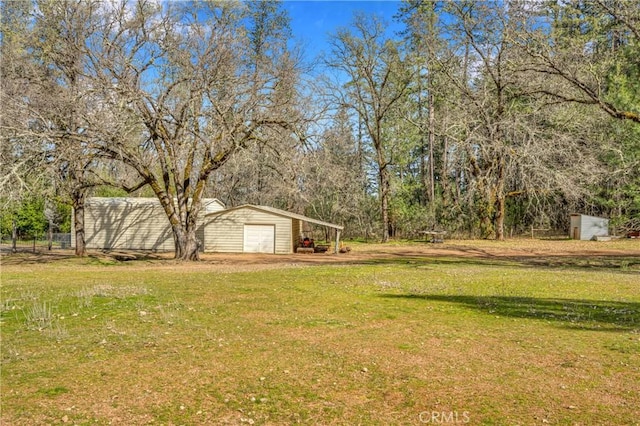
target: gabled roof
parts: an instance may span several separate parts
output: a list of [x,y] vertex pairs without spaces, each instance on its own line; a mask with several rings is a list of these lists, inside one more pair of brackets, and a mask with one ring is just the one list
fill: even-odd
[[298,214],[267,206],[245,204],[239,206],[215,212],[209,213],[204,216],[208,217],[218,215],[237,210],[248,208],[285,217],[296,219],[306,222],[339,230],[344,230],[343,226],[322,221]]

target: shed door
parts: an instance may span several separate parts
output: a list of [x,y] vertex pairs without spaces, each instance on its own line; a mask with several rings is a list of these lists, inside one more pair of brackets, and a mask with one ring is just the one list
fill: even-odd
[[251,253],[275,253],[275,225],[244,225],[244,238],[243,251]]

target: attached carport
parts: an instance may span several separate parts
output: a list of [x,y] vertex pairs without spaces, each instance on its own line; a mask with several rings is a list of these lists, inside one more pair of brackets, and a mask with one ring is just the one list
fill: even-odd
[[335,229],[335,252],[338,252],[342,226],[326,222],[305,216],[270,207],[247,204],[205,215],[204,228],[204,252],[251,253],[264,253],[287,254],[294,253],[300,241],[303,222]]

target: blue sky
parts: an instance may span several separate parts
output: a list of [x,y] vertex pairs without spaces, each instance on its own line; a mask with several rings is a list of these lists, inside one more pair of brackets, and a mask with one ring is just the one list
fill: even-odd
[[311,59],[322,51],[328,49],[326,42],[328,34],[334,32],[336,28],[349,25],[354,11],[359,10],[369,13],[374,13],[384,17],[390,26],[390,31],[398,27],[394,25],[393,17],[398,11],[401,2],[393,0],[368,0],[334,1],[318,0],[314,1],[304,0],[285,0],[283,3],[291,18],[291,26],[295,37],[303,43],[307,59]]

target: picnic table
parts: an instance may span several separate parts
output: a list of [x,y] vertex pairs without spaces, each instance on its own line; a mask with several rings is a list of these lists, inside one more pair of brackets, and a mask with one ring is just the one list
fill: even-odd
[[431,237],[430,238],[429,242],[434,243],[444,243],[444,236],[446,235],[446,231],[421,231],[421,234],[425,235],[425,238]]

